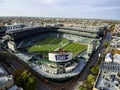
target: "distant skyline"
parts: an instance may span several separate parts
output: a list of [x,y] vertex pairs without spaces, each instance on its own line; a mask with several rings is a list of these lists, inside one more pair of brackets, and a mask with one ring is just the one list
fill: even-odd
[[120,20],[120,0],[0,0],[0,16],[22,16],[45,17],[55,17],[76,18],[87,18],[104,19],[111,19]]

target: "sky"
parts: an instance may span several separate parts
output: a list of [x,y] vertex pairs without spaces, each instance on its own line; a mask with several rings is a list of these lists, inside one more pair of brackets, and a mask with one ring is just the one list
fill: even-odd
[[43,17],[54,17],[77,18],[87,18],[104,19],[111,19],[120,20],[120,0],[0,0],[0,16],[26,16]]

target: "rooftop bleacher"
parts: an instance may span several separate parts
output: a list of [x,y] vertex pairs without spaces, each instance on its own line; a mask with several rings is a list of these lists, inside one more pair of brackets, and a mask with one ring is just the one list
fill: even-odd
[[101,70],[104,71],[109,72],[113,72],[120,73],[120,64],[119,63],[109,62],[104,62],[101,66]]
[[119,77],[117,75],[111,74],[103,74],[101,71],[100,73],[97,80],[95,87],[97,90],[120,90],[120,79],[116,79]]

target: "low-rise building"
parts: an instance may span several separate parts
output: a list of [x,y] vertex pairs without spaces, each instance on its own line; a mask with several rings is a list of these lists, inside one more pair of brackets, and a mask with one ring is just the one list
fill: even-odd
[[110,43],[110,47],[115,48],[117,48],[118,47],[119,49],[120,45],[120,38],[118,37],[113,37],[113,38]]
[[0,75],[0,90],[7,90],[14,85],[14,83],[13,76],[11,75]]
[[94,86],[93,90],[120,90],[120,54],[116,54],[112,55],[111,53],[108,53],[105,58],[105,60],[102,64],[100,68],[100,71]]
[[2,66],[0,62],[0,90],[6,90],[12,86],[14,85],[13,75],[12,77],[12,75],[8,75],[6,71]]
[[[17,87],[18,88],[13,88],[11,87],[15,86],[14,85],[16,86],[14,83],[13,75],[8,75],[8,74],[4,68],[1,64],[0,62],[0,90],[22,90],[24,89],[20,88]],[[12,88],[11,89],[9,88]]]

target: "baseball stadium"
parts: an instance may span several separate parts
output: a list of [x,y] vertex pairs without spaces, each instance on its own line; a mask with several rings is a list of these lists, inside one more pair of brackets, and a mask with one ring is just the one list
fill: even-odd
[[3,38],[2,44],[4,44],[5,48],[6,48],[17,57],[26,64],[33,70],[45,78],[55,81],[64,81],[73,77],[79,74],[84,67],[87,62],[88,57],[87,56],[87,52],[88,44],[89,44],[95,40],[100,38],[100,35],[101,33],[99,29],[93,29],[88,30],[84,28],[78,28],[58,27],[45,27],[37,26],[35,27],[20,28],[18,29],[8,30],[7,29],[6,34]]

